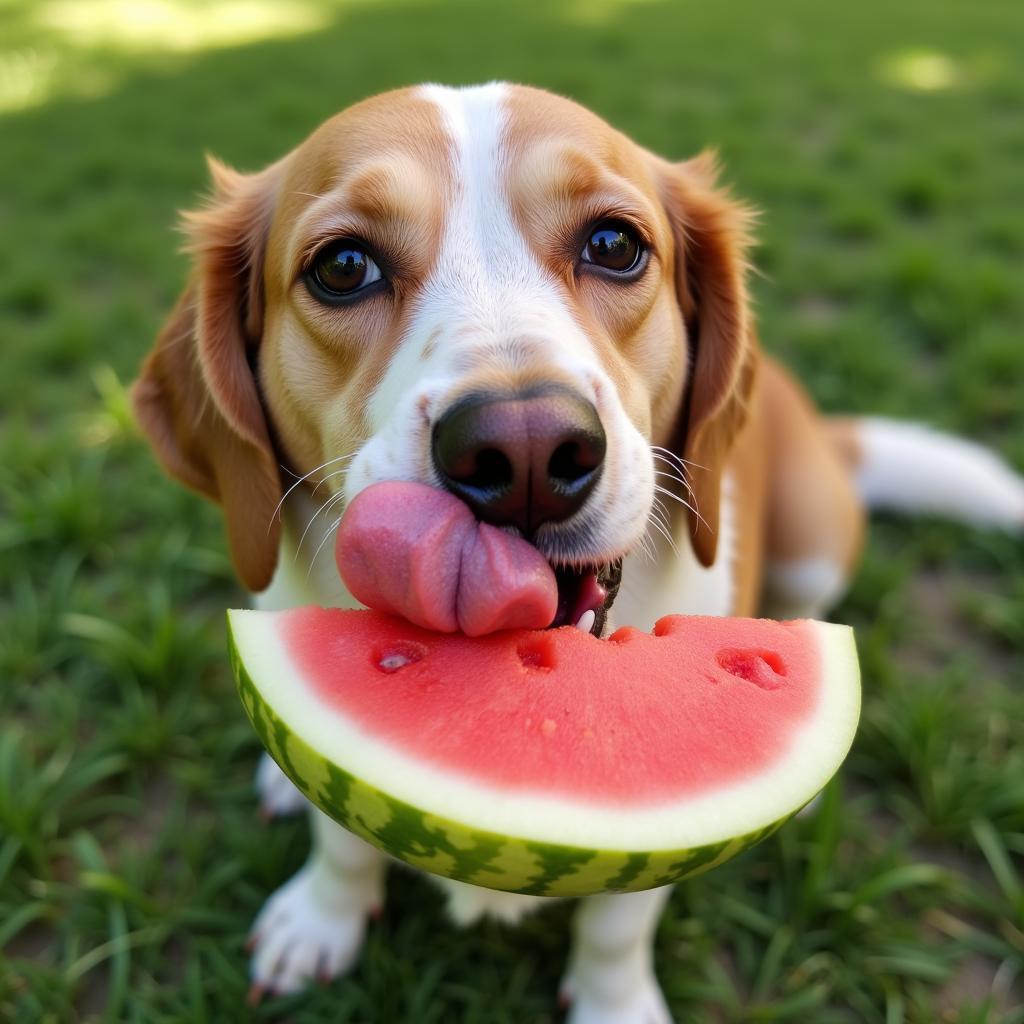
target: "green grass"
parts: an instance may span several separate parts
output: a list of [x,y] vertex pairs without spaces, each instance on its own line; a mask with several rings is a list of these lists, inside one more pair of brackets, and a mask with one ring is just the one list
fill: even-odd
[[[309,841],[301,820],[259,826],[250,782],[259,747],[233,694],[224,646],[222,609],[237,602],[217,512],[163,479],[132,429],[123,391],[185,278],[173,216],[204,189],[203,150],[251,170],[277,157],[329,114],[365,94],[407,81],[517,79],[571,93],[653,148],[677,157],[717,144],[737,192],[764,209],[754,288],[765,343],[796,368],[825,408],[918,417],[984,440],[1024,468],[1024,244],[1023,7],[1011,1],[719,4],[575,1],[303,4],[324,20],[316,31],[221,45],[178,30],[208,26],[203,3],[178,0],[179,27],[125,40],[125,17],[92,3],[92,28],[60,29],[83,4],[0,4],[0,410],[0,1019],[21,1022],[86,1020],[162,1022],[553,1022],[570,905],[555,904],[514,931],[488,924],[463,933],[446,924],[439,895],[418,876],[393,870],[388,904],[352,977],[247,1011],[245,931],[264,897],[302,863]],[[864,723],[849,764],[820,811],[724,869],[679,887],[658,932],[658,974],[679,1022],[1024,1022],[1024,546],[944,524],[877,522],[865,560],[839,616],[857,625],[866,689]]]

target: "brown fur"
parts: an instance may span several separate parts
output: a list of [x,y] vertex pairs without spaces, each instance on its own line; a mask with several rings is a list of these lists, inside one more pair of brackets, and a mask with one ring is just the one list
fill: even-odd
[[[196,273],[142,369],[133,394],[139,421],[171,475],[223,505],[234,564],[251,591],[267,586],[276,563],[279,532],[273,514],[282,492],[279,462],[295,473],[308,473],[332,455],[353,450],[368,436],[365,408],[405,332],[410,301],[430,271],[454,185],[450,149],[435,106],[407,90],[370,99],[328,121],[297,149],[261,174],[245,176],[212,162],[215,196],[207,208],[185,217]],[[777,366],[759,356],[745,285],[751,212],[718,187],[711,155],[673,165],[649,154],[588,111],[548,93],[517,87],[509,92],[507,188],[515,219],[533,251],[561,283],[567,303],[593,345],[633,423],[656,444],[671,445],[690,463],[690,538],[701,564],[716,560],[722,480],[728,468],[736,481],[738,517],[737,611],[753,612],[759,591],[762,560],[827,556],[848,567],[860,544],[860,508],[822,423],[799,388]],[[298,282],[306,262],[322,241],[348,234],[372,238],[387,254],[397,302],[369,301],[325,312]],[[640,281],[624,287],[574,273],[582,228],[610,210],[629,215],[647,237],[652,263]],[[551,372],[542,362],[509,360],[477,371],[480,381],[504,388]],[[839,440],[854,456],[855,439]]]
[[[302,236],[303,215],[316,205],[310,230],[323,232],[332,219],[326,207],[356,214],[344,227],[355,235],[368,220],[393,226],[396,245],[406,245],[410,281],[420,280],[429,268],[427,237],[440,231],[444,193],[451,186],[447,150],[432,105],[419,100],[395,101],[371,99],[330,120],[294,152],[260,174],[243,175],[211,161],[215,192],[208,207],[183,217],[195,263],[194,278],[143,366],[132,395],[137,418],[167,470],[183,483],[222,504],[234,565],[245,587],[256,592],[268,586],[278,558],[279,528],[274,512],[282,494],[279,461],[302,473],[323,461],[322,451],[341,444],[344,452],[366,435],[361,412],[402,335],[402,324],[383,319],[377,310],[362,307],[325,325],[314,303],[294,284],[309,239]],[[422,165],[420,195],[408,189],[410,156]],[[402,139],[404,148],[391,156],[378,145],[383,131]],[[263,405],[274,409],[273,423],[268,425]]]
[[281,494],[280,473],[249,362],[260,341],[263,309],[259,276],[277,169],[247,179],[211,162],[217,194],[209,207],[185,219],[196,261],[195,274],[147,358],[132,394],[136,415],[166,469],[181,482],[222,504],[234,566],[246,586],[259,591],[269,583],[277,558],[278,533],[272,514]]
[[690,515],[691,537],[697,557],[705,567],[715,562],[722,477],[733,442],[745,422],[758,359],[745,282],[750,212],[714,185],[715,173],[712,155],[706,154],[668,170],[663,179],[665,202],[671,218],[676,240],[676,287],[691,346],[688,402],[679,425],[676,446],[691,465],[689,475],[694,512]]

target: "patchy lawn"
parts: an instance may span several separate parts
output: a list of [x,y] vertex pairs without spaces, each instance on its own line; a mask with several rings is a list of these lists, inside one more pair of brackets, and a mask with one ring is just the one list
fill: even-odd
[[[514,931],[490,924],[462,933],[445,923],[438,894],[419,877],[394,869],[388,905],[353,976],[306,995],[246,1009],[246,929],[265,896],[301,864],[308,846],[302,821],[258,825],[250,782],[259,748],[233,694],[224,649],[222,609],[243,600],[231,578],[217,512],[164,480],[132,430],[124,389],[185,279],[173,217],[204,189],[203,150],[250,170],[274,159],[329,114],[369,92],[418,80],[520,79],[574,95],[653,148],[679,157],[716,144],[737,192],[764,209],[754,286],[764,342],[796,368],[825,408],[920,418],[986,441],[1024,468],[1024,118],[1024,6],[1006,0],[829,5],[800,0],[741,5],[574,0],[570,3],[252,2],[241,28],[198,0],[0,2],[0,623],[0,1020],[176,1022],[553,1022],[570,906],[555,905]],[[864,564],[838,616],[857,625],[866,689],[864,724],[848,766],[820,809],[737,862],[678,888],[658,934],[658,974],[679,1021],[1024,1023],[1024,543],[951,526],[886,519],[877,523]]]

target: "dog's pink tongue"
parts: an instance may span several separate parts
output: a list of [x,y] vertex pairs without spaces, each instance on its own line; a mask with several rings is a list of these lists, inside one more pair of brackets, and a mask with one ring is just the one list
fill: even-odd
[[366,487],[348,506],[337,535],[336,558],[341,576],[353,596],[368,607],[397,614],[413,623],[432,630],[478,636],[502,629],[547,627],[557,611],[557,584],[550,566],[533,545],[489,525],[477,522],[469,508],[456,497],[432,487],[413,483],[389,482]]

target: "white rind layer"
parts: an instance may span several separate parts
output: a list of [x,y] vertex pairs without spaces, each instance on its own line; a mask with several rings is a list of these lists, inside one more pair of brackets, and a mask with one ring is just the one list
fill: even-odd
[[777,763],[742,781],[657,806],[639,808],[592,805],[584,799],[573,802],[543,793],[508,793],[493,785],[481,784],[411,757],[393,744],[373,739],[361,726],[320,699],[311,688],[298,685],[299,672],[273,625],[272,613],[236,609],[228,612],[236,648],[253,684],[288,729],[331,762],[376,789],[418,809],[474,828],[520,839],[613,851],[649,851],[690,849],[726,840],[767,826],[794,813],[818,793],[838,769],[853,742],[860,711],[860,677],[852,630],[844,625],[808,622],[819,641],[824,675],[819,702],[804,721],[796,726],[794,742]]

